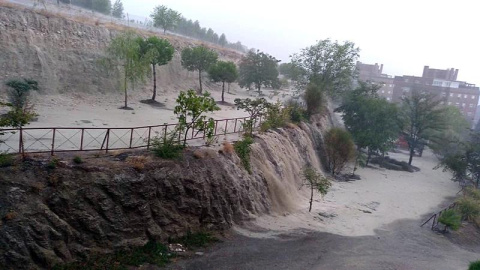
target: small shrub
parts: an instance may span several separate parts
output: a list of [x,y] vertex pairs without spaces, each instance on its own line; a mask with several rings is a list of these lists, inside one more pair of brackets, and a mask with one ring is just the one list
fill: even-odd
[[50,169],[56,169],[59,163],[59,160],[56,158],[52,158],[47,164],[47,168]]
[[130,156],[125,159],[126,163],[137,171],[141,171],[144,170],[145,166],[146,161],[147,163],[147,158],[144,156]]
[[267,131],[268,129],[284,127],[289,122],[290,116],[290,108],[288,107],[283,108],[282,103],[278,102],[274,104],[269,104],[267,108],[266,116],[261,125],[260,130],[263,132]]
[[449,209],[449,210],[444,211],[439,218],[439,220],[438,221],[446,226],[451,229],[455,231],[459,229],[461,224],[461,215],[454,210],[453,209]]
[[471,262],[469,266],[468,270],[480,270],[480,259],[479,261]]
[[177,143],[174,138],[176,137],[175,133],[174,133],[169,136],[165,136],[164,138],[159,138],[157,137],[152,139],[152,150],[154,154],[158,157],[167,159],[171,159],[178,158],[184,148],[184,146]]
[[205,155],[201,150],[197,150],[193,152],[193,156],[197,159],[202,159],[206,156]]
[[232,144],[226,141],[224,141],[223,144],[223,152],[227,154],[232,154],[234,150],[234,148]]
[[57,174],[50,174],[49,176],[48,174],[47,180],[48,184],[54,187],[58,186],[60,181],[60,180]]
[[216,242],[218,242],[218,239],[207,232],[202,232],[194,233],[188,232],[185,236],[178,238],[169,240],[170,243],[177,243],[181,244],[189,249],[196,248],[206,247],[209,244]]
[[465,189],[465,195],[474,199],[480,201],[480,190],[477,188],[476,188],[469,187]]
[[308,119],[308,115],[306,110],[303,105],[300,104],[297,100],[291,99],[285,103],[285,107],[289,108],[289,116],[290,120],[294,123],[299,123]]
[[318,86],[314,84],[309,84],[305,90],[304,99],[305,100],[307,109],[306,112],[308,116],[311,116],[318,113],[322,112],[324,106],[325,100],[322,89]]
[[38,194],[39,193],[45,188],[45,184],[40,182],[35,182],[37,183],[33,183],[31,187],[33,192]]
[[346,130],[339,128],[331,128],[327,133],[325,137],[325,148],[327,156],[328,162],[328,167],[333,175],[340,173],[349,160],[354,156],[355,150],[353,141],[350,134]]
[[73,158],[73,162],[76,164],[82,164],[83,162],[82,158],[80,156],[76,156]]
[[234,147],[235,151],[239,157],[245,169],[250,173],[251,173],[250,155],[251,149],[251,144],[254,142],[252,138],[247,136],[242,140],[238,141],[234,143]]
[[0,153],[0,167],[8,167],[14,165],[14,156],[12,154],[4,153]]
[[468,197],[463,197],[457,201],[457,205],[459,210],[463,217],[465,219],[469,221],[474,221],[476,218],[480,217],[480,203],[472,198]]

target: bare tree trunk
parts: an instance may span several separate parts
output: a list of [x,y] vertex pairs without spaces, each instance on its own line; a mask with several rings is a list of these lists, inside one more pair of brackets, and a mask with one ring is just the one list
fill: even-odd
[[222,102],[224,102],[224,98],[225,86],[225,81],[223,81],[222,86]]
[[312,184],[311,187],[311,196],[310,201],[309,212],[311,212],[313,200],[313,191],[314,189]]
[[152,64],[153,72],[153,93],[152,100],[155,101],[156,97],[156,68],[155,64]]
[[202,72],[203,71],[199,70],[199,82],[200,88],[199,92],[201,95],[203,90],[202,87],[202,81],[201,76]]
[[230,93],[230,83],[228,83],[228,88],[227,93]]
[[411,165],[412,163],[414,152],[414,148],[412,148],[414,147],[410,148],[410,153],[409,160],[408,164]]
[[128,99],[127,94],[127,72],[125,72],[124,88],[125,99],[124,104],[125,102],[124,106],[126,109],[128,105],[127,103]]

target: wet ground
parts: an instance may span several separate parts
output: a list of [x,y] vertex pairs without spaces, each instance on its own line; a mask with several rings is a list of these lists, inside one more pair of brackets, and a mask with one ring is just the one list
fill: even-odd
[[385,270],[389,269],[406,270],[432,269],[439,270],[454,270],[467,269],[470,261],[480,259],[479,246],[466,245],[462,242],[452,242],[446,236],[433,232],[428,227],[419,228],[419,220],[401,220],[377,230],[374,236],[350,237],[318,232],[296,231],[273,238],[251,238],[236,234],[229,239],[206,250],[204,254],[185,260],[181,260],[168,268],[177,270],[184,269],[230,269],[234,270],[259,269],[323,269],[328,270],[332,269]]

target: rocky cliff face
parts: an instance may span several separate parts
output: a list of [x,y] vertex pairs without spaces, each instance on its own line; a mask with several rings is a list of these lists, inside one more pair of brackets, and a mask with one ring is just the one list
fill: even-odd
[[[0,91],[4,88],[4,83],[10,78],[32,78],[39,82],[42,93],[50,94],[63,93],[106,93],[120,90],[121,76],[119,70],[108,71],[99,64],[99,60],[105,56],[104,52],[111,39],[121,31],[120,27],[113,25],[95,25],[95,22],[85,18],[75,20],[59,13],[50,12],[39,9],[35,11],[8,7],[4,7],[0,2]],[[196,85],[197,75],[188,72],[181,67],[180,60],[180,52],[182,48],[196,44],[196,41],[190,39],[172,36],[160,36],[170,40],[176,49],[174,59],[168,65],[157,68],[157,78],[159,89],[164,90],[185,90]],[[219,54],[221,58],[237,61],[242,55],[234,51],[218,48],[214,48]],[[156,33],[137,32],[145,37]],[[142,86],[150,88],[151,82],[147,79],[146,84]]]
[[128,152],[114,156],[85,158],[85,164],[75,165],[67,158],[55,169],[46,169],[46,161],[29,161],[14,167],[0,169],[0,207],[2,222],[0,229],[0,265],[13,266],[17,269],[45,268],[60,262],[70,261],[99,252],[110,252],[113,248],[144,244],[149,239],[164,240],[169,237],[181,235],[190,230],[195,231],[202,228],[215,229],[225,229],[237,223],[271,212],[284,213],[294,208],[300,182],[300,169],[307,163],[320,167],[318,155],[321,151],[322,137],[319,127],[329,126],[325,121],[317,126],[304,124],[299,127],[276,130],[258,135],[252,147],[252,174],[248,174],[242,167],[236,154],[209,148],[187,150],[180,160],[166,161],[151,156],[146,152]]

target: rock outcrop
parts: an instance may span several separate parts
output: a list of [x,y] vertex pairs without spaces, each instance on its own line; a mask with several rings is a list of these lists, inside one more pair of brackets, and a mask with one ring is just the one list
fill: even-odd
[[242,166],[236,154],[206,147],[192,150],[187,150],[181,159],[172,161],[162,160],[149,155],[146,151],[124,153],[120,155],[101,157],[89,156],[82,165],[76,165],[64,156],[55,169],[47,168],[47,161],[31,160],[10,168],[0,168],[0,207],[2,222],[0,229],[0,265],[13,266],[17,269],[46,268],[56,264],[82,258],[92,253],[110,252],[115,248],[142,245],[149,239],[163,240],[170,237],[201,229],[226,229],[237,223],[271,212],[284,213],[294,208],[299,194],[301,168],[308,163],[320,168],[318,153],[322,141],[320,129],[313,125],[302,124],[298,126],[270,131],[256,136],[251,155],[253,173],[249,174]]

